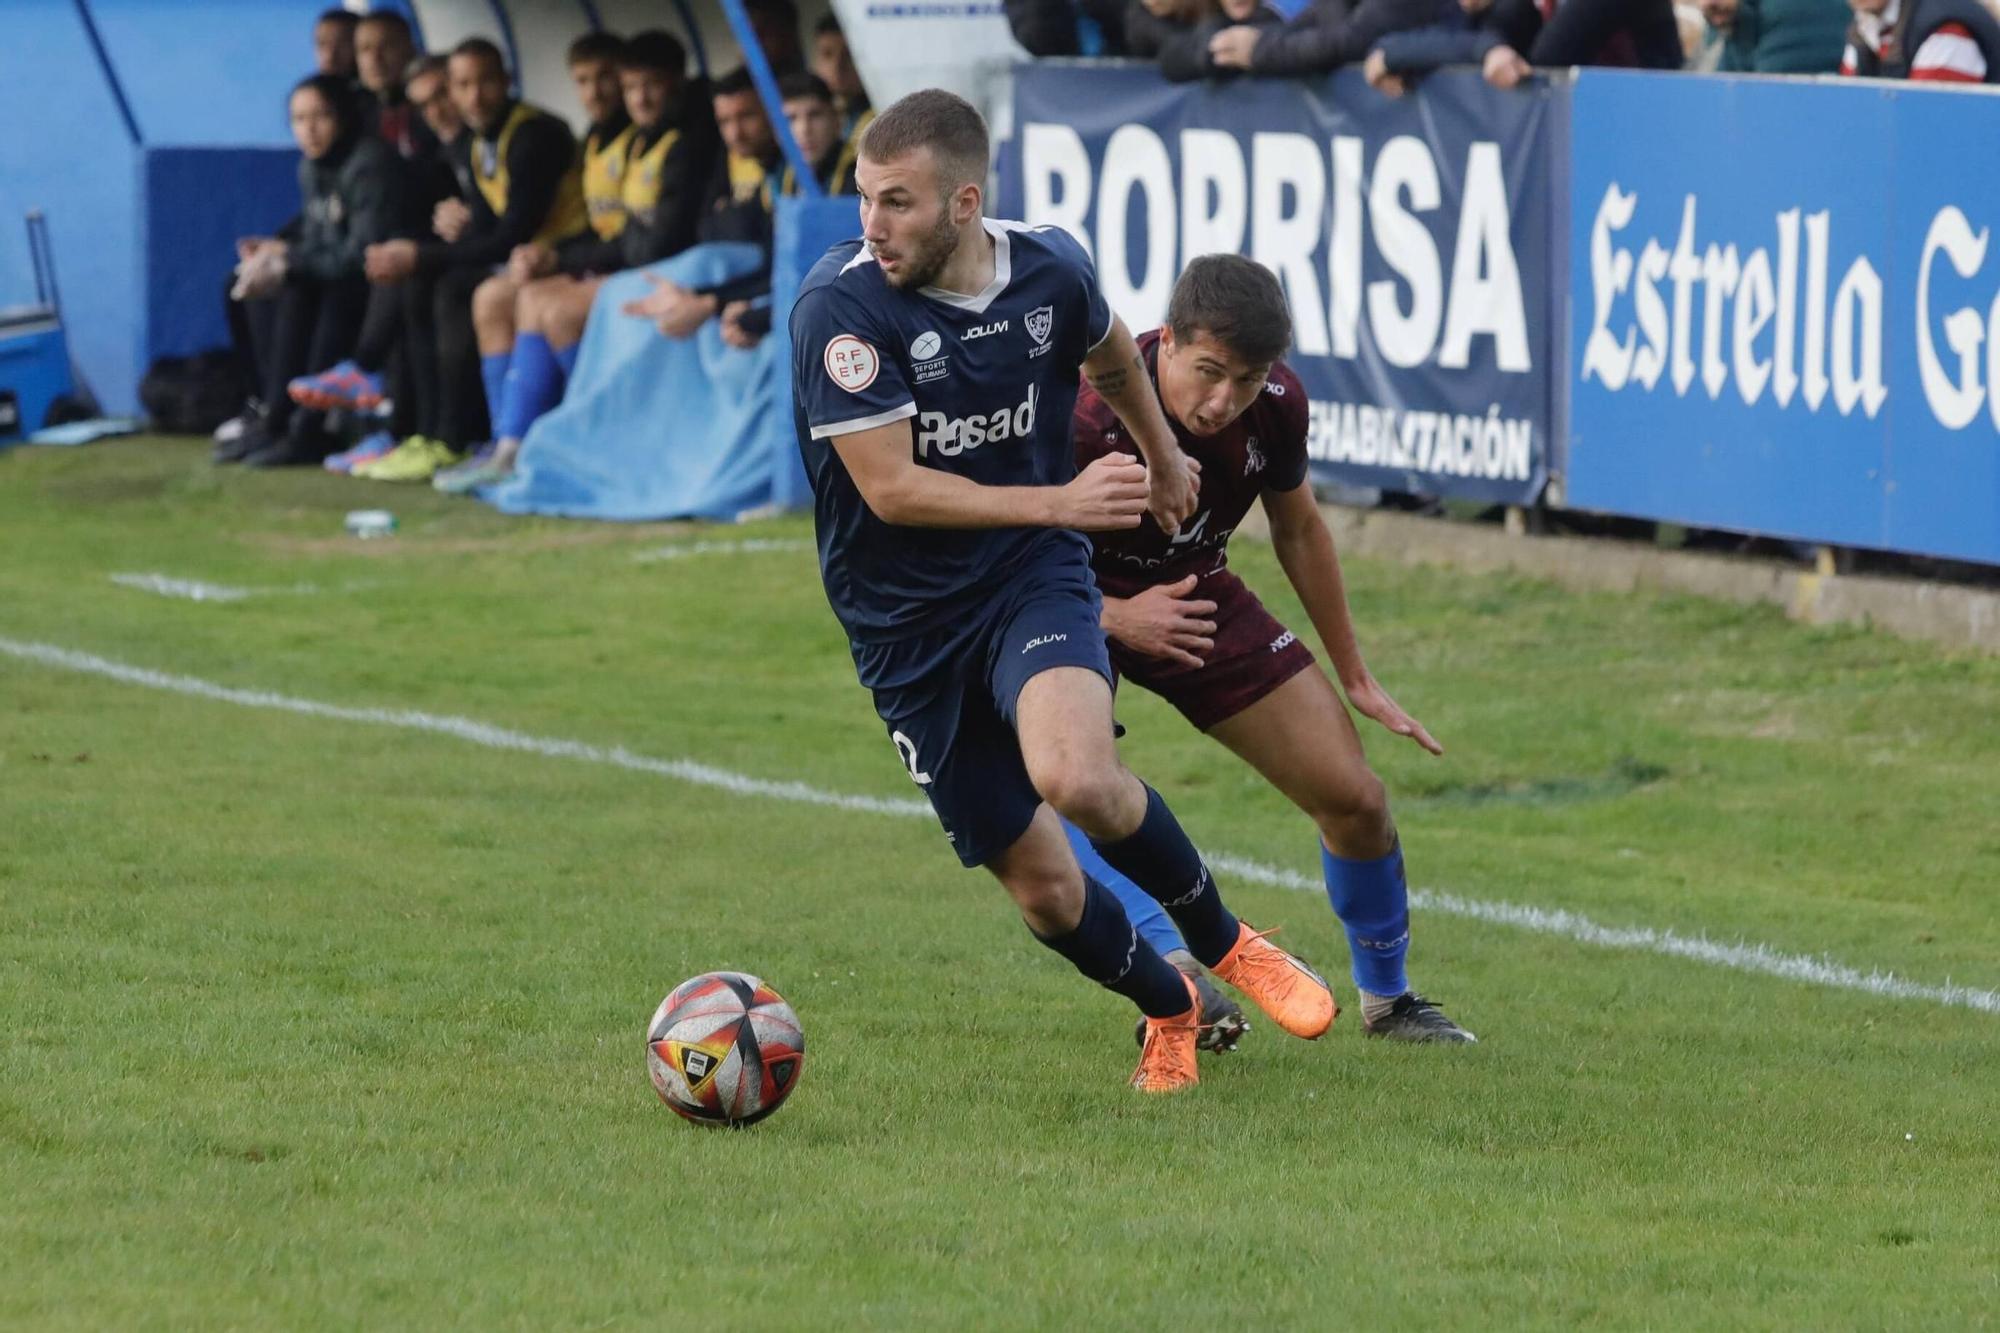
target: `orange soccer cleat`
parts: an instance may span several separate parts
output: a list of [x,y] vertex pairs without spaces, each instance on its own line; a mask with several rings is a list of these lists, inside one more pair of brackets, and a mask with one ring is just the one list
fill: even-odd
[[1276,932],[1259,932],[1242,922],[1237,943],[1210,971],[1248,997],[1284,1030],[1303,1039],[1317,1039],[1329,1029],[1339,1010],[1325,981],[1303,961],[1268,941],[1267,935]]
[[1143,1092],[1160,1094],[1180,1091],[1198,1085],[1197,1044],[1201,1029],[1201,1005],[1192,982],[1183,977],[1187,985],[1190,1006],[1184,1014],[1164,1019],[1146,1018],[1139,1063],[1130,1081],[1133,1088]]

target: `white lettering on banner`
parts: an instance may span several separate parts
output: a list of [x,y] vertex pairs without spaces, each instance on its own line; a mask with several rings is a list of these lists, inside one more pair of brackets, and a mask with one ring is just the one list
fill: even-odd
[[[1732,381],[1743,405],[1755,405],[1769,389],[1778,407],[1788,407],[1802,386],[1805,410],[1817,412],[1831,392],[1834,409],[1844,417],[1858,408],[1872,420],[1888,397],[1883,368],[1883,282],[1866,255],[1856,257],[1841,276],[1828,312],[1830,213],[1789,210],[1775,214],[1776,261],[1763,245],[1743,251],[1737,244],[1697,244],[1698,200],[1684,197],[1678,234],[1670,251],[1650,237],[1636,255],[1617,238],[1632,223],[1640,198],[1610,183],[1592,221],[1589,246],[1591,323],[1584,343],[1579,374],[1616,394],[1631,384],[1652,392],[1665,370],[1675,395],[1685,397],[1697,382],[1711,400],[1719,400]],[[1976,395],[1969,410],[1936,360],[1924,361],[1926,395],[1947,426],[1952,420],[1939,406],[1940,391],[1962,426],[1978,410]],[[1976,313],[1961,310],[1973,323],[1947,321],[1947,339],[1960,356],[1962,386],[1972,362],[1960,339],[1976,351],[1980,335]],[[1948,227],[1939,243],[1963,277],[1979,264],[1958,238],[1972,239],[1969,227],[1959,234]],[[1930,346],[1925,298],[1932,247],[1927,244],[1919,291],[1920,354]],[[1620,327],[1614,314],[1629,291],[1633,316]],[[1672,287],[1670,306],[1659,293],[1663,279]],[[1799,307],[1801,266],[1805,277],[1802,322]],[[1805,236],[1803,265],[1798,240],[1802,219]],[[1931,234],[1949,219],[1940,213]]]
[[[1461,172],[1441,171],[1426,140],[1401,135],[1382,144],[1369,174],[1361,137],[1339,134],[1326,143],[1292,132],[1258,132],[1245,139],[1219,129],[1187,129],[1179,134],[1179,178],[1160,134],[1145,125],[1127,124],[1112,132],[1098,170],[1076,129],[1028,120],[1021,125],[1025,220],[1071,231],[1094,257],[1106,299],[1135,328],[1161,322],[1174,278],[1194,256],[1215,252],[1248,253],[1276,271],[1285,287],[1301,355],[1357,358],[1364,318],[1384,358],[1396,366],[1470,367],[1475,339],[1489,337],[1498,370],[1525,375],[1534,369],[1500,147],[1490,140],[1471,143]],[[1461,178],[1455,247],[1447,273],[1428,216],[1441,209],[1443,176]],[[1363,284],[1364,241],[1369,238],[1394,277]],[[1135,208],[1143,219],[1143,271],[1135,273],[1129,234]],[[1314,262],[1324,246],[1324,271]]]
[[1404,471],[1494,481],[1528,481],[1533,469],[1533,421],[1503,418],[1496,403],[1482,416],[1413,410],[1314,400],[1309,403],[1308,455],[1313,460],[1390,468]]

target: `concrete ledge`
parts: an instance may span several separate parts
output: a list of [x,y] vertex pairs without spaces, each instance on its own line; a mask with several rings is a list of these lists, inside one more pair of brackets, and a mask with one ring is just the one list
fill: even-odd
[[[1547,579],[1575,589],[1607,591],[1665,591],[1739,603],[1777,605],[1793,619],[1812,624],[1840,624],[1870,627],[1904,637],[2000,655],[2000,591],[1909,579],[1818,572],[1770,559],[1671,550],[1630,542],[1591,537],[1512,535],[1499,526],[1458,522],[1389,511],[1322,506],[1341,552],[1417,565],[1441,566],[1473,572],[1507,572]],[[1246,521],[1245,530],[1263,535],[1260,510],[1253,510],[1256,525]]]

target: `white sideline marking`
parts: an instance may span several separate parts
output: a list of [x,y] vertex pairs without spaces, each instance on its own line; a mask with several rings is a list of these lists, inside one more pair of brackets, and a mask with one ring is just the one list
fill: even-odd
[[606,748],[576,741],[540,738],[463,718],[414,711],[347,707],[306,700],[264,691],[232,688],[190,677],[167,674],[45,644],[29,643],[0,638],[0,653],[62,669],[219,702],[321,718],[401,728],[449,736],[494,749],[519,751],[609,765],[737,793],[880,814],[911,815],[929,814],[929,804],[918,800],[881,798],[825,792],[798,782],[777,782],[745,776],[689,760],[663,760],[635,754],[620,747]]
[[[246,588],[175,577],[156,572],[122,572],[108,575],[108,581],[115,585],[171,598],[200,602],[233,603],[254,597],[311,595],[326,591],[321,585],[303,582],[281,587]],[[380,580],[352,580],[334,586],[333,591],[353,591],[379,586]]]
[[666,545],[637,553],[633,558],[635,562],[646,563],[679,559],[697,555],[797,551],[811,548],[812,543],[799,539],[777,539],[759,538],[733,541],[698,540],[693,542]]
[[115,585],[153,593],[163,596],[200,602],[237,602],[255,595],[255,590],[173,577],[158,573],[112,573],[108,580]]
[[[923,817],[931,814],[927,801],[830,793],[801,783],[759,779],[688,760],[663,760],[575,741],[538,737],[463,718],[414,711],[345,707],[158,672],[51,645],[0,638],[0,654],[51,667],[218,702],[320,718],[393,727],[448,736],[491,748],[603,764],[746,795],[894,816]],[[1565,938],[1600,947],[1652,953],[1832,988],[2000,1014],[2000,991],[1913,982],[1883,970],[1864,972],[1823,958],[1780,952],[1762,944],[1718,942],[1665,929],[1609,926],[1565,910],[1473,899],[1417,888],[1410,893],[1411,907]],[[1318,894],[1323,890],[1318,878],[1219,852],[1208,857],[1216,868],[1255,882]]]

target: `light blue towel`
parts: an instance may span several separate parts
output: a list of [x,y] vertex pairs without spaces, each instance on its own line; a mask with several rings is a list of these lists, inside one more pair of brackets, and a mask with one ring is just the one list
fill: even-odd
[[651,291],[650,271],[689,288],[705,287],[751,273],[764,261],[758,247],[731,243],[700,245],[658,264],[612,276],[598,291],[584,334],[576,367],[561,404],[534,424],[525,437],[514,476],[479,493],[499,510],[615,520],[649,520],[680,517],[727,518],[774,500],[774,480],[793,466],[773,451],[796,451],[779,339],[766,337],[754,350],[731,349],[721,339],[718,322],[710,319],[691,339],[664,338],[651,322],[622,314],[622,305]]

